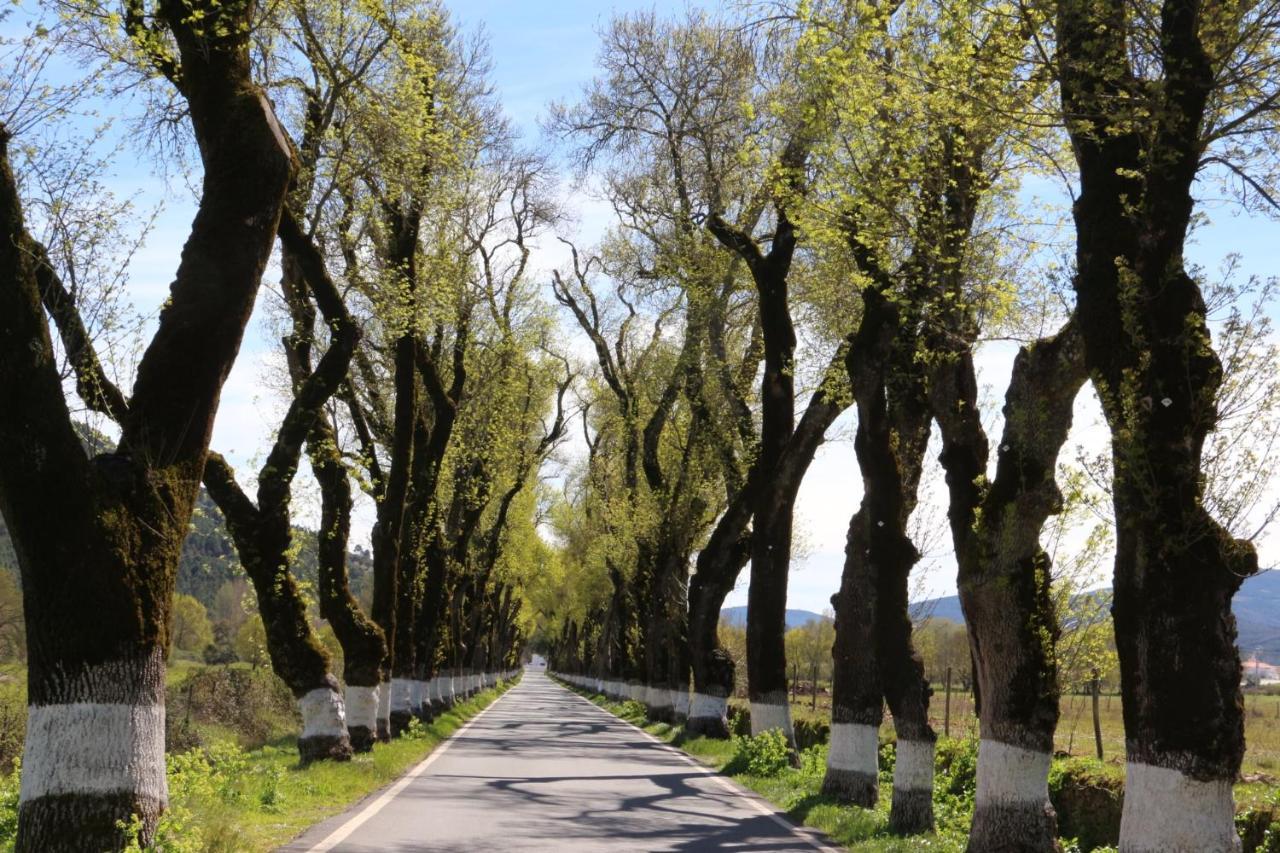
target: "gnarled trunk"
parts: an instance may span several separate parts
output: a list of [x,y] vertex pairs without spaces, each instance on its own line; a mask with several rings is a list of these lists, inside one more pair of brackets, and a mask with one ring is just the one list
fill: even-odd
[[1213,11],[1192,0],[1171,0],[1159,7],[1158,80],[1135,84],[1127,41],[1131,26],[1124,5],[1089,5],[1072,0],[1058,5],[1059,79],[1064,113],[1080,117],[1069,126],[1081,178],[1074,210],[1077,238],[1075,291],[1086,362],[1111,430],[1116,541],[1113,614],[1120,667],[1128,766],[1119,848],[1129,853],[1163,850],[1232,851],[1240,846],[1233,827],[1232,789],[1245,751],[1239,661],[1231,599],[1243,580],[1257,570],[1257,556],[1250,542],[1236,539],[1210,516],[1203,503],[1202,448],[1217,419],[1216,400],[1223,369],[1212,347],[1200,286],[1186,272],[1183,250],[1194,207],[1191,190],[1208,144],[1203,138],[1215,87],[1234,58],[1206,48],[1201,35]]
[[18,820],[18,850],[45,851],[118,848],[123,841],[119,825],[140,816],[146,841],[167,801],[164,759],[164,668],[171,597],[179,552],[191,514],[222,384],[231,369],[271,246],[292,167],[290,150],[263,94],[251,81],[246,35],[255,4],[195,8],[207,14],[198,34],[190,27],[190,9],[161,4],[157,22],[174,33],[181,80],[205,169],[202,200],[158,329],[142,360],[130,402],[109,383],[100,385],[103,399],[84,402],[121,421],[122,437],[117,452],[86,458],[62,395],[37,282],[39,253],[26,233],[7,150],[10,135],[0,126],[0,397],[6,402],[0,413],[0,510],[13,537],[22,579],[28,641],[28,722]]
[[1018,353],[1006,397],[1005,422],[995,479],[984,489],[978,475],[986,470],[988,444],[977,414],[977,385],[970,353],[956,354],[940,363],[931,392],[944,441],[943,461],[951,494],[950,519],[959,568],[959,589],[969,633],[981,734],[978,768],[978,789],[970,838],[971,850],[1056,851],[1056,817],[1048,798],[1047,777],[1059,710],[1055,643],[1059,630],[1049,594],[1050,564],[1038,541],[1047,516],[1060,510],[1061,498],[1054,480],[1058,453],[1069,432],[1073,402],[1085,378],[1082,343],[1074,320],[1056,336],[1024,348]]

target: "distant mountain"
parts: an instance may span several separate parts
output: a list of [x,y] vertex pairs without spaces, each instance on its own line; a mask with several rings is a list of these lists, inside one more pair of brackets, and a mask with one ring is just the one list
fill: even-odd
[[[813,620],[819,620],[828,618],[821,614],[806,610],[788,609],[786,613],[786,626],[788,630],[802,626]],[[740,627],[745,626],[747,619],[747,606],[742,606],[721,608],[721,620],[727,624]]]
[[[1261,661],[1275,664],[1280,662],[1280,569],[1270,569],[1251,577],[1244,582],[1233,600],[1233,610],[1238,624],[1238,645],[1244,658],[1248,658],[1256,653]],[[913,617],[918,620],[929,617],[945,619],[960,623],[965,622],[958,596],[948,596],[912,604]],[[1096,594],[1108,595],[1110,590],[1099,590]]]

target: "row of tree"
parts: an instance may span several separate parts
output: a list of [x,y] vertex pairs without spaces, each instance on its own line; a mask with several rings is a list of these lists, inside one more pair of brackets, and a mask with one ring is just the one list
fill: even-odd
[[[547,556],[536,534],[539,469],[565,434],[569,362],[556,348],[553,324],[527,274],[532,240],[557,219],[544,160],[522,148],[491,95],[484,44],[463,37],[436,1],[262,4],[250,0],[126,3],[120,8],[67,2],[55,27],[38,26],[13,54],[0,137],[0,503],[20,566],[28,639],[29,709],[17,837],[19,850],[116,849],[132,816],[141,817],[145,842],[165,806],[164,697],[179,554],[202,486],[221,511],[256,600],[271,666],[297,698],[303,724],[298,743],[303,761],[349,758],[513,669],[528,630],[521,587]],[[53,220],[32,176],[44,127],[94,94],[140,98],[155,155],[198,156],[199,203],[173,284],[126,395],[127,368],[109,358],[111,334],[88,323],[96,304],[74,274],[104,261],[79,242],[75,215]],[[283,409],[251,489],[210,442],[220,394],[237,355],[263,276],[274,257],[281,283],[273,308],[283,347],[277,374]],[[291,501],[304,454],[319,489],[320,517],[314,590],[299,585]],[[372,601],[363,606],[351,589],[347,560],[355,487],[374,499]],[[110,425],[118,439],[101,448],[84,444],[77,421],[85,408]],[[309,612],[310,595],[342,648],[343,670],[337,673]],[[88,77],[58,83],[45,68],[74,59],[94,69]],[[52,228],[58,240],[46,244],[34,235]]]
[[[982,731],[971,850],[1056,850],[1056,824],[1046,783],[1059,709],[1058,617],[1046,525],[1064,506],[1058,464],[1081,389],[1090,382],[1110,432],[1110,455],[1090,469],[1106,481],[1114,526],[1114,627],[1125,716],[1128,768],[1121,850],[1234,850],[1232,792],[1244,747],[1232,594],[1258,566],[1253,546],[1217,520],[1205,478],[1222,454],[1206,441],[1238,387],[1224,386],[1224,362],[1211,341],[1209,295],[1221,291],[1188,265],[1182,250],[1195,217],[1194,182],[1222,178],[1245,206],[1272,207],[1277,99],[1274,5],[1207,0],[1073,0],[1012,4],[815,0],[754,7],[745,18],[628,16],[606,28],[599,75],[579,101],[556,108],[549,126],[575,148],[583,178],[612,204],[617,221],[600,246],[555,281],[555,294],[593,346],[598,365],[587,393],[586,455],[556,519],[573,584],[545,628],[553,665],[644,701],[655,718],[681,717],[690,731],[724,737],[734,664],[715,637],[721,604],[749,562],[747,678],[753,732],[779,727],[790,736],[784,616],[797,489],[832,421],[852,406],[862,501],[849,523],[845,565],[835,604],[833,721],[824,793],[867,807],[878,800],[878,731],[888,704],[897,740],[890,827],[906,834],[931,828],[934,733],[928,715],[931,689],[914,645],[908,598],[921,535],[911,527],[932,434],[938,448]],[[985,340],[1021,339],[1004,395],[1002,432],[995,446],[984,416],[974,354]],[[1056,178],[1075,227],[1046,228],[1026,196]],[[1238,368],[1239,317],[1222,335],[1228,371]]]

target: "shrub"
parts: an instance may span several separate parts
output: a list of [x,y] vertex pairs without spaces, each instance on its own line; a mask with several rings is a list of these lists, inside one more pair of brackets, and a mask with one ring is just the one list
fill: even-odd
[[1236,815],[1236,827],[1242,841],[1243,853],[1280,853],[1280,790],[1272,794],[1270,801],[1255,805]]
[[735,753],[725,770],[731,773],[743,773],[758,777],[770,777],[778,775],[790,766],[790,757],[786,737],[780,729],[770,729],[755,736],[735,737]]
[[1065,837],[1075,839],[1078,847],[1082,853],[1118,844],[1123,798],[1123,778],[1118,769],[1091,758],[1073,758],[1054,762],[1050,769],[1048,784],[1051,801],[1058,816],[1059,833]]
[[824,720],[802,718],[794,721],[793,726],[797,750],[804,750],[817,745],[829,743],[830,734],[830,724]]
[[243,748],[257,748],[278,737],[296,733],[300,720],[293,697],[282,681],[266,668],[251,670],[242,666],[206,668],[192,673],[181,683],[169,688],[167,699],[166,732],[171,752],[202,746],[206,739],[200,728],[213,727],[224,736],[228,729]]

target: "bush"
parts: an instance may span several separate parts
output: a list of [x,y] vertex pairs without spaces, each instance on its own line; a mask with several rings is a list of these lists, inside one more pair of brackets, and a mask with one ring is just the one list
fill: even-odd
[[1271,796],[1271,801],[1252,806],[1236,816],[1236,829],[1242,840],[1243,853],[1280,853],[1280,790]]
[[727,712],[728,727],[731,734],[738,736],[751,736],[751,720],[749,708],[736,705],[730,705]]
[[1048,785],[1051,801],[1058,816],[1059,833],[1064,837],[1075,839],[1078,849],[1083,853],[1104,847],[1118,845],[1123,799],[1123,778],[1119,769],[1090,758],[1075,758],[1054,762],[1050,769]]
[[829,743],[830,734],[830,724],[824,720],[802,718],[794,721],[793,726],[797,750],[804,750],[817,745]]
[[257,748],[279,737],[296,733],[300,720],[292,694],[279,678],[265,668],[252,670],[241,667],[212,667],[194,672],[180,684],[169,688],[167,697],[166,734],[170,753],[205,745],[205,729],[212,729],[220,738],[230,734],[246,749]]
[[967,797],[971,802],[976,790],[976,776],[978,749],[978,741],[973,738],[954,739],[948,738],[939,738],[936,747],[935,768],[938,776],[936,787],[945,793],[954,796]]
[[743,773],[758,777],[771,777],[779,774],[790,767],[790,756],[786,737],[780,729],[770,729],[755,736],[735,737],[735,753],[725,770],[730,773]]

